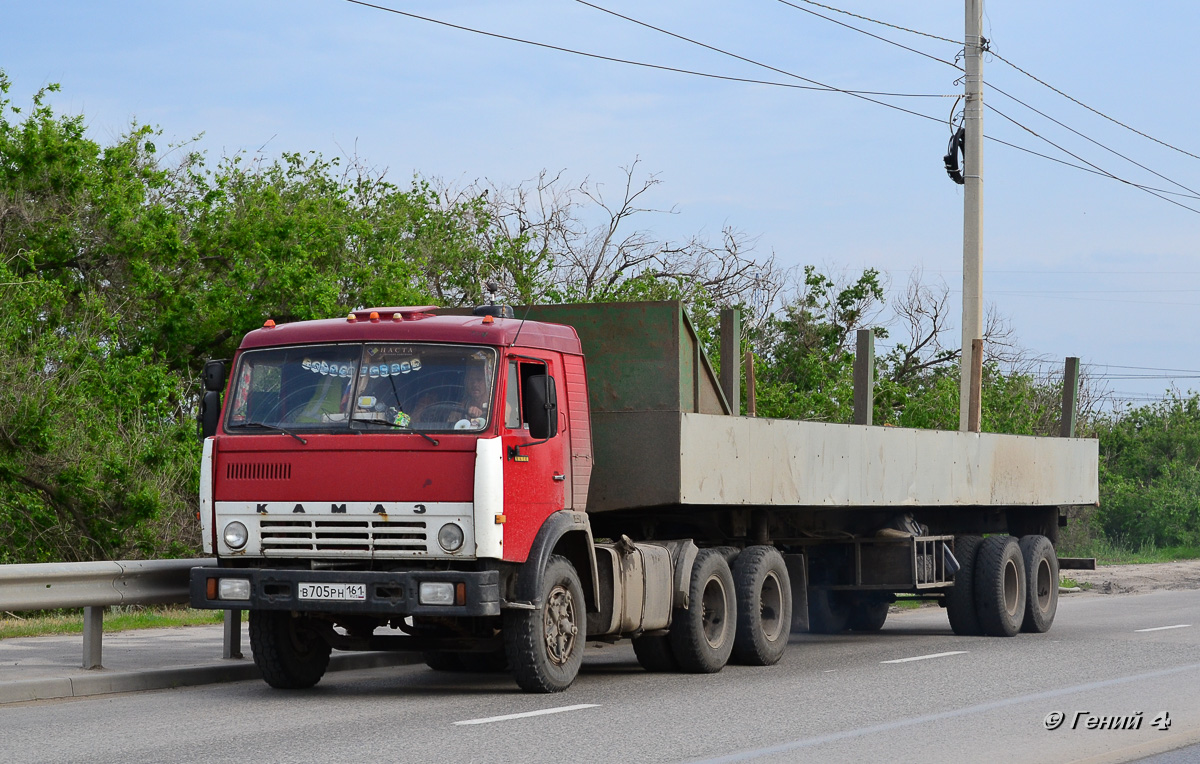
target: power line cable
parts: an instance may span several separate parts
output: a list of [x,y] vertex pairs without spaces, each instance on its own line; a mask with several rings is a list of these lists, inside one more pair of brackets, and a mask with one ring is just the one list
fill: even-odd
[[[585,57],[628,65],[725,81],[772,86],[803,90],[843,93],[868,100],[894,109],[939,122],[939,119],[867,97],[871,95],[885,97],[938,98],[953,97],[943,94],[921,94],[847,90],[819,83],[815,86],[809,86],[716,74],[603,55],[478,29],[359,0],[344,0],[349,3],[479,35]],[[816,82],[796,75],[788,75],[809,82]]]
[[[1199,155],[1173,145],[1129,125],[1094,108],[1043,80],[1014,63],[993,50],[988,50],[993,57],[1050,90],[1091,112],[1119,126],[1165,147],[1199,160]],[[809,0],[798,0],[801,2],[872,23],[940,41],[963,45],[962,42],[893,24]],[[784,0],[777,0],[788,5],[793,4]]]
[[[824,84],[794,74],[770,65],[696,40],[614,11],[584,0],[576,0],[578,3],[629,22],[658,32],[669,36],[739,60],[748,63],[765,68],[772,71],[819,85]],[[1091,171],[1140,189],[1168,202],[1200,214],[1200,210],[1197,210],[1161,195],[1161,193],[1169,193],[1173,194],[1176,192],[1161,192],[1141,184],[1121,178],[1074,154],[1041,136],[1029,128],[1008,117],[993,106],[993,111],[1051,145],[1078,160],[1092,167]],[[1086,169],[1027,149],[996,139],[992,139],[1017,149],[1081,169]],[[909,113],[929,119],[929,116],[917,113],[860,95],[851,93],[857,97]],[[892,42],[881,37],[834,20],[820,14],[814,14],[820,17],[883,41]],[[783,3],[806,13],[813,13],[794,5],[786,0],[778,0]],[[956,65],[935,57],[929,57],[958,69]],[[1170,181],[1181,187],[1187,189],[1180,184]],[[910,50],[914,50],[905,46],[899,46]],[[1190,198],[1200,198],[1196,195]]]
[[[799,0],[804,3],[880,25],[921,36],[962,46],[965,44],[961,41],[955,40],[893,24],[857,14],[841,9],[819,3],[812,0]],[[783,2],[788,5],[792,5],[792,3],[779,0],[779,2]]]
[[[868,97],[860,92],[845,90],[824,84],[817,81],[732,52],[665,29],[583,0],[575,0],[580,4],[640,26],[723,55],[791,77],[820,86],[825,89],[837,91],[881,105],[940,123],[940,119],[916,112]],[[936,97],[956,98],[954,95],[943,94]]]
[[[1200,200],[1200,192],[1184,185],[1150,168],[1069,126],[984,79],[984,85],[1082,138],[1158,177],[1190,193],[1186,195],[1142,186],[1144,190],[1151,190]],[[788,0],[776,0],[782,4],[839,25],[851,30],[951,67],[959,71],[964,71],[958,64],[937,57],[824,15],[801,7]],[[946,38],[942,38],[844,11],[809,0],[799,0],[806,3],[893,28],[949,42],[957,42]],[[1010,144],[1004,144],[1023,151],[1066,164],[1060,160]],[[1097,168],[1098,174],[1114,176]],[[1074,165],[1078,169],[1084,169]]]
[[989,110],[1020,128],[1077,160],[1086,164],[1103,174],[1122,183],[1138,188],[1151,195],[1187,210],[1200,215],[1200,210],[1188,206],[1154,191],[1146,187],[1115,175],[1059,145],[1012,118],[992,105]]
[[[794,9],[818,17],[889,44],[952,67],[959,68],[957,64],[886,38],[805,8],[796,5],[788,0],[777,0],[777,1]],[[832,10],[837,10],[817,3],[813,3],[807,0],[800,1]],[[854,14],[847,14],[861,18]],[[934,38],[944,40],[947,38]],[[912,32],[913,30],[903,30]],[[924,34],[919,32],[915,34]],[[893,26],[889,24],[885,26]],[[945,40],[949,42],[955,41]]]
[[[350,3],[458,30],[489,37],[600,60],[718,80],[780,87],[803,90],[844,93],[888,108],[939,123],[943,122],[938,118],[868,97],[872,95],[884,97],[951,97],[944,94],[920,94],[849,90],[828,85],[688,38],[588,3],[584,4],[654,30],[735,58],[814,84],[809,86],[716,74],[603,55],[486,31],[359,0],[345,0]],[[996,142],[1027,153],[1111,178],[1144,191],[1166,201],[1194,212],[1200,212],[1160,195],[1167,192],[1123,179],[1100,169],[1090,170],[990,136],[985,136]],[[1060,147],[1014,121],[1018,125],[1086,164],[1090,163]]]
[[1158,177],[1192,194],[1191,198],[1200,198],[1199,192],[1176,181],[1099,142],[1067,125],[996,86],[985,81],[985,85],[999,93],[1080,137]]
[[1200,156],[1154,137],[1099,111],[1053,86],[1008,60],[992,50],[992,56],[1033,80],[1063,97],[1099,116],[1147,139],[1190,157],[1200,160]]

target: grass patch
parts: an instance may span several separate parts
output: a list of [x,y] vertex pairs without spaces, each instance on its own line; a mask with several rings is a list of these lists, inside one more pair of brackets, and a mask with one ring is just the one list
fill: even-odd
[[1081,590],[1088,590],[1092,588],[1093,584],[1089,582],[1080,582],[1075,579],[1068,577],[1062,577],[1060,580],[1060,587],[1067,588],[1077,588]]
[[906,594],[897,594],[893,605],[902,609],[916,609],[921,607],[924,601],[912,595]]
[[1200,559],[1200,547],[1185,546],[1163,547],[1156,547],[1146,544],[1134,549],[1122,544],[1116,543],[1104,538],[1095,538],[1060,550],[1059,557],[1095,557],[1098,564],[1138,564],[1168,562],[1180,560]]
[[[196,610],[181,606],[117,606],[105,609],[104,627],[105,633],[128,630],[223,623],[223,610]],[[7,612],[0,613],[0,639],[18,637],[79,634],[83,633],[83,614],[81,609],[53,611],[24,615]]]

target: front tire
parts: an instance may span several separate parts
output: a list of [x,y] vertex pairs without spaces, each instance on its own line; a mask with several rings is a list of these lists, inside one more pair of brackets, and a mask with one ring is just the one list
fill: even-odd
[[515,680],[522,689],[528,692],[547,693],[564,691],[572,684],[581,666],[586,639],[586,605],[578,575],[571,563],[562,556],[552,555],[546,565],[541,596],[541,606],[536,610],[505,609],[503,616],[503,637],[508,660]]
[[737,605],[737,625],[732,657],[735,662],[746,665],[766,666],[776,664],[782,658],[789,637],[792,612],[792,595],[788,573],[782,556],[773,546],[751,546],[739,554],[732,569]]
[[1047,537],[1039,535],[1021,537],[1019,544],[1024,561],[1027,585],[1025,616],[1020,630],[1029,633],[1044,633],[1050,629],[1055,617],[1058,601],[1059,566],[1054,546]]
[[699,551],[693,565],[689,587],[689,608],[675,610],[670,630],[670,642],[672,651],[682,670],[689,673],[716,673],[728,663],[734,644],[737,619],[734,582],[727,560],[717,549],[707,549]]
[[1027,591],[1025,565],[1017,539],[1010,536],[992,536],[985,539],[979,549],[975,567],[975,586],[977,614],[982,631],[985,635],[1011,637],[1020,631],[1025,615]]
[[313,626],[311,619],[295,617],[287,611],[251,610],[249,620],[249,634],[254,661],[266,682],[272,687],[279,689],[305,689],[317,684],[328,667],[331,651],[330,645]]

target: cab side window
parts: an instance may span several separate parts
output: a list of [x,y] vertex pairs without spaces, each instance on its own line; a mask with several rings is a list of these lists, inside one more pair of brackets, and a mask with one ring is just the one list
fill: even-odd
[[505,427],[509,429],[522,429],[520,398],[520,380],[517,361],[510,361],[508,365],[505,410]]

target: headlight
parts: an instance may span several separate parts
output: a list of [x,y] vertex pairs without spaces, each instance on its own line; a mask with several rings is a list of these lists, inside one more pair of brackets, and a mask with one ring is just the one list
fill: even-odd
[[248,532],[246,526],[242,523],[234,520],[225,526],[223,534],[223,539],[226,545],[232,549],[240,549],[247,543],[248,537]]
[[219,580],[219,598],[223,600],[249,600],[251,592],[250,580],[246,579],[239,579],[223,578]]
[[445,551],[450,552],[454,552],[458,550],[462,547],[464,540],[464,532],[457,524],[451,523],[447,523],[438,531],[438,542]]
[[421,582],[419,586],[419,605],[453,605],[455,600],[455,587],[453,583],[433,582]]

